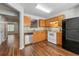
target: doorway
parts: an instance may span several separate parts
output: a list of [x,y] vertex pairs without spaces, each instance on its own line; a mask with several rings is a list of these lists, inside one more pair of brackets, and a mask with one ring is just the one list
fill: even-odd
[[[7,50],[8,51],[12,49],[13,51],[13,48],[15,52],[15,49],[19,49],[19,22],[18,17],[5,15],[0,15],[0,55],[7,55],[8,54]],[[12,52],[9,54],[14,54]]]

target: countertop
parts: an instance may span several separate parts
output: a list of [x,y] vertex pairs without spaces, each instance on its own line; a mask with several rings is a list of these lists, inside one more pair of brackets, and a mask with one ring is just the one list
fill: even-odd
[[61,31],[60,28],[48,28],[42,29],[44,28],[38,28],[34,29],[28,28],[30,29],[26,29],[24,32],[24,34],[29,34],[29,35],[34,33],[35,32],[47,32],[52,31],[53,32],[57,32]]

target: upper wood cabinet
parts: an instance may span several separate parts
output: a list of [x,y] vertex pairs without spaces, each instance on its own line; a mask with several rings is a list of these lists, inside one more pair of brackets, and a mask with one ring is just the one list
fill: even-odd
[[46,20],[46,27],[49,27],[50,25],[48,20]]
[[31,18],[28,16],[24,16],[24,26],[31,26]]
[[40,19],[39,22],[39,26],[41,27],[45,27],[46,25],[46,20]]
[[64,18],[63,14],[62,16],[58,16],[53,18],[50,18],[46,20],[46,26],[49,27],[55,27],[55,28],[63,26],[62,25],[62,21]]
[[59,27],[59,22],[57,21],[53,21],[55,22],[50,22],[50,27],[56,27],[54,28]]

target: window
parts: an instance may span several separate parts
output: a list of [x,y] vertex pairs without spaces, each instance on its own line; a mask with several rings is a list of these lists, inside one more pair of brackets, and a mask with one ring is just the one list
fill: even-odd
[[14,32],[15,27],[14,29],[14,24],[8,24],[8,31],[12,32],[13,30]]

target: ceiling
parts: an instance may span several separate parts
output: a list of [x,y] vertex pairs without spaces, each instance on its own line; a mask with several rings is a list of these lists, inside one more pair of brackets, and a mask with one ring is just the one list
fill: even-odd
[[50,9],[52,11],[50,13],[46,13],[42,11],[35,8],[36,7],[38,3],[21,3],[22,7],[24,8],[24,12],[25,14],[29,14],[41,17],[46,18],[51,17],[60,12],[74,7],[78,5],[77,3],[39,3],[43,6],[45,6],[45,7]]
[[6,4],[2,3],[0,3],[0,10],[6,10],[14,12],[18,13],[17,12],[14,8],[11,7]]

